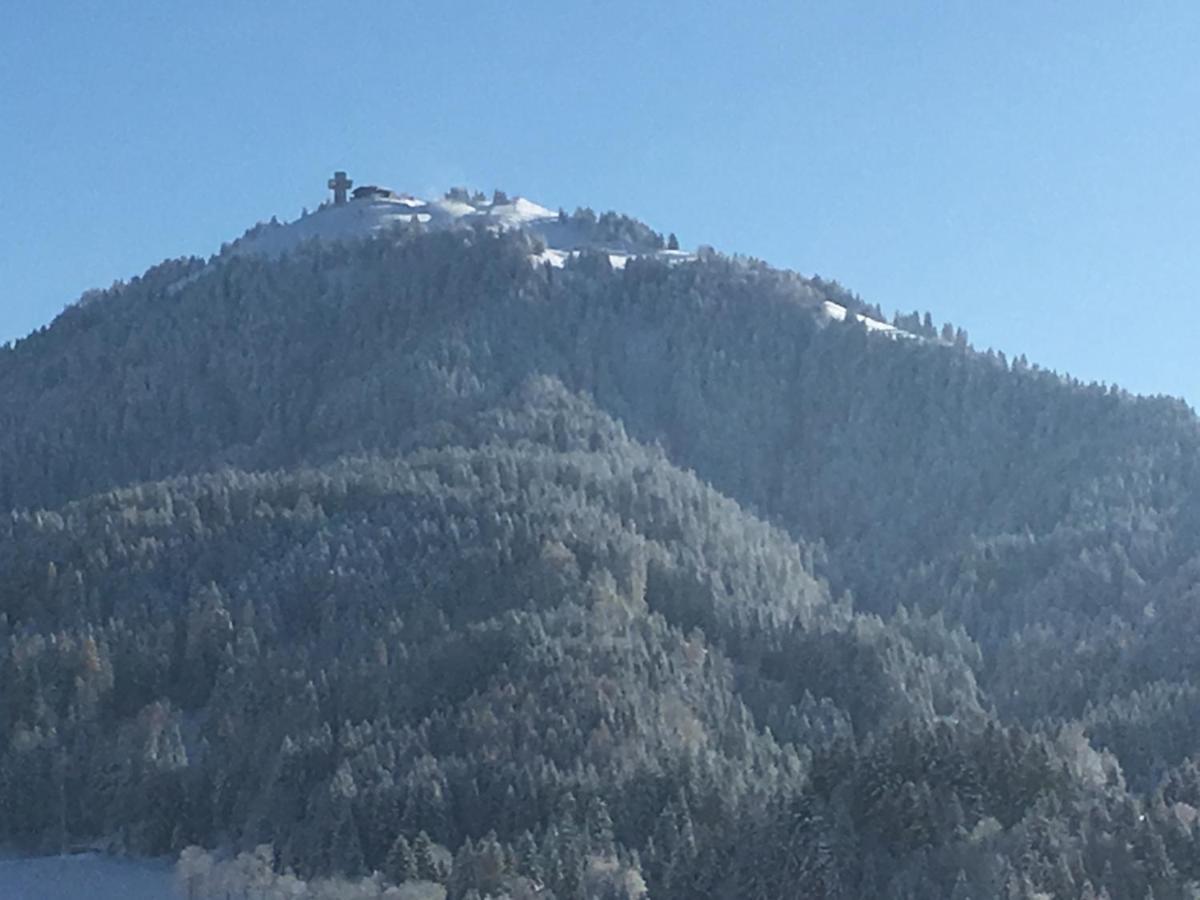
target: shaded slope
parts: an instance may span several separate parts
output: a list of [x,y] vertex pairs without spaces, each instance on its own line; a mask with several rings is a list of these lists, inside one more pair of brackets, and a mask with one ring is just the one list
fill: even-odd
[[[419,450],[404,459],[348,458],[323,468],[254,475],[233,471],[115,491],[61,509],[14,516],[0,540],[0,607],[6,643],[0,729],[12,739],[0,768],[8,839],[68,841],[108,834],[139,851],[157,853],[190,841],[274,841],[290,865],[319,870],[346,866],[332,849],[340,821],[354,819],[367,866],[379,866],[397,829],[425,828],[452,845],[494,827],[506,840],[547,827],[567,797],[604,799],[620,836],[637,848],[685,769],[717,821],[801,790],[811,754],[834,741],[900,721],[981,718],[968,667],[950,635],[935,650],[928,626],[912,631],[855,616],[807,572],[802,548],[623,435],[621,427],[551,381],[525,384],[511,402],[463,424],[464,444]],[[26,801],[31,796],[63,797],[63,811]],[[783,663],[799,649],[814,662],[807,670]],[[842,678],[838,658],[855,658],[856,678]],[[62,760],[71,782],[56,782],[55,760]]]
[[1085,881],[1121,896],[1185,896],[1197,842],[1187,807],[1199,802],[1194,601],[1200,533],[1196,418],[1179,402],[1140,399],[935,342],[891,339],[821,317],[827,286],[754,263],[711,256],[683,265],[636,259],[616,273],[604,255],[585,254],[562,269],[531,267],[528,236],[463,230],[308,249],[287,258],[174,263],[63,315],[54,326],[0,353],[0,503],[37,510],[15,512],[0,538],[0,590],[5,618],[4,771],[12,840],[60,842],[81,835],[115,835],[137,849],[269,839],[290,863],[351,872],[381,863],[393,836],[427,830],[452,846],[496,828],[513,855],[528,830],[560,896],[573,896],[570,856],[610,845],[586,823],[608,815],[625,865],[638,849],[655,897],[728,897],[735,881],[763,895],[948,896],[960,877],[979,896],[1085,895]]

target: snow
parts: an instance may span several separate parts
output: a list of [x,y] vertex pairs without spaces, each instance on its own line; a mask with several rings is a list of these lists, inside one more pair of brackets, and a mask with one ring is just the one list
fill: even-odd
[[273,256],[281,255],[310,240],[343,241],[369,237],[414,220],[434,229],[474,225],[501,228],[530,228],[541,223],[557,222],[557,214],[522,197],[500,206],[484,202],[476,205],[459,199],[445,198],[429,201],[408,194],[395,197],[376,196],[350,200],[341,205],[327,204],[312,213],[286,224],[271,223],[260,226],[234,245],[233,252]]
[[533,257],[535,263],[546,263],[556,268],[563,268],[571,254],[570,252],[547,247],[542,253],[538,254]]
[[[328,202],[312,213],[284,225],[274,221],[256,227],[232,245],[229,252],[277,257],[311,241],[349,241],[377,236],[394,227],[417,221],[430,230],[480,226],[497,229],[521,229],[538,238],[545,248],[529,257],[532,264],[562,268],[571,257],[589,249],[604,252],[614,269],[623,269],[631,258],[645,251],[635,247],[597,242],[588,235],[595,233],[539,204],[520,196],[499,203],[480,198],[468,200],[463,192],[431,201],[407,194],[354,198],[339,206]],[[908,339],[914,336],[887,323],[855,312],[854,316],[870,331]],[[696,254],[680,250],[651,250],[655,257],[673,265],[697,259]],[[824,300],[819,308],[829,320],[844,321],[850,311],[836,302]]]
[[510,203],[487,207],[490,216],[510,226],[526,225],[536,222],[548,220],[557,220],[557,214],[550,210],[524,198],[519,197]]
[[[563,268],[570,257],[577,255],[579,251],[575,250],[568,251],[548,247],[540,253],[532,256],[532,260],[537,264],[548,264],[556,268]],[[608,253],[609,264],[615,269],[623,269],[634,254],[618,253]]]
[[170,900],[180,895],[176,892],[172,865],[166,861],[122,859],[95,853],[86,853],[66,856],[0,858],[0,898],[7,900],[63,900],[67,898],[86,898],[90,900]]
[[[887,323],[856,313],[855,318],[860,322],[870,331],[886,333],[896,336],[910,336],[909,334]],[[839,304],[825,300],[823,304],[823,309],[826,316],[836,321],[844,321],[848,312],[847,308]]]
[[[546,251],[532,256],[533,263],[562,267],[569,256],[590,248],[606,252],[614,268],[623,268],[633,254],[630,247],[602,245],[590,240],[575,223],[560,220],[556,212],[524,197],[517,197],[499,204],[488,201],[468,202],[460,198],[423,199],[405,194],[392,197],[378,196],[349,200],[343,205],[325,204],[314,212],[289,223],[266,223],[256,227],[232,245],[230,252],[275,257],[286,253],[311,240],[346,241],[372,237],[414,220],[431,229],[479,226],[501,229],[523,229],[542,241]],[[654,254],[672,263],[695,259],[694,253],[663,250]]]
[[327,205],[310,214],[286,224],[265,224],[253,230],[233,245],[234,252],[270,256],[279,256],[310,240],[341,241],[366,238],[397,225],[410,222],[414,217],[423,222],[431,222],[435,216],[443,218],[453,214],[440,208],[435,209],[426,203],[414,204],[411,198],[365,198],[349,201],[342,205]]

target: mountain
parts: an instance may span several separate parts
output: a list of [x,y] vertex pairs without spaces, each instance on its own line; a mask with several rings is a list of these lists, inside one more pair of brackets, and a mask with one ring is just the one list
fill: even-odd
[[435,202],[382,193],[251,230],[210,259],[173,260],[69,308],[52,324],[0,354],[0,556],[0,842],[54,849],[92,843],[149,855],[200,845],[220,854],[270,845],[266,868],[347,877],[443,886],[450,896],[654,897],[1193,897],[1200,886],[1195,824],[1200,803],[1200,656],[1194,648],[1200,548],[1200,427],[1184,403],[1085,384],[968,345],[962,332],[907,315],[891,323],[840,285],[705,250],[687,254],[629,216],[553,213],[526,200],[458,192]]

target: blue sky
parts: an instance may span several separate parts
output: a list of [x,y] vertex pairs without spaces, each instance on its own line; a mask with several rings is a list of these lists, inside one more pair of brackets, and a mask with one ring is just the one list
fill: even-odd
[[210,253],[261,218],[290,218],[321,201],[331,169],[419,194],[460,184],[527,195],[549,206],[613,208],[636,215],[689,246],[703,243],[838,280],[886,310],[918,308],[968,329],[973,341],[1079,376],[1200,402],[1200,310],[1200,4],[1189,2],[716,2],[302,2],[77,2],[9,0],[0,45],[0,342],[46,323],[83,290],[136,274],[167,256]]

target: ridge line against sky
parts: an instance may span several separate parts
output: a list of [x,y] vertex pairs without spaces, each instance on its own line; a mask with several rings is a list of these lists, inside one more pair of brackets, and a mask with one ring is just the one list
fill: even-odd
[[966,328],[975,342],[1086,379],[1200,400],[1197,236],[1200,224],[1200,6],[1176,1],[1138,9],[1117,3],[920,4],[914,9],[859,3],[653,4],[613,3],[287,3],[177,5],[19,0],[0,36],[0,167],[8,174],[0,188],[0,342],[48,322],[83,291],[133,276],[166,257],[210,254],[255,222],[317,206],[331,170],[425,195],[459,184],[522,194],[548,206],[614,208],[678,235],[686,247],[704,243],[839,281],[886,311],[921,309]]

